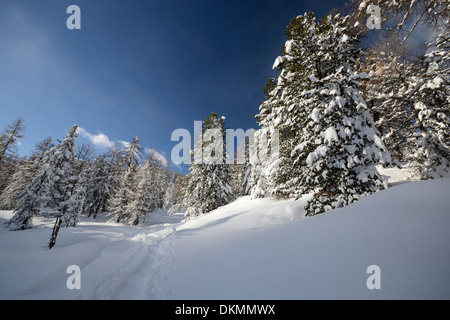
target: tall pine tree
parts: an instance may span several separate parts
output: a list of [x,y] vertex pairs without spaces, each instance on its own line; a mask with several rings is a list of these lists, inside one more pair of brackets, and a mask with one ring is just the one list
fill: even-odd
[[202,122],[202,137],[200,146],[202,153],[202,159],[201,163],[191,162],[185,204],[187,209],[185,216],[188,218],[209,212],[228,203],[232,197],[232,192],[230,184],[231,174],[230,164],[226,164],[225,139],[225,117],[219,118],[215,111]]
[[391,159],[378,135],[368,109],[360,93],[360,83],[366,76],[356,72],[356,64],[359,54],[357,47],[358,36],[346,34],[345,18],[328,16],[316,23],[314,15],[310,13],[291,20],[286,32],[288,39],[282,51],[283,55],[277,59],[274,66],[281,71],[272,94],[272,109],[262,122],[280,129],[280,165],[275,175],[274,192],[289,196],[299,196],[306,193],[315,192],[315,197],[306,205],[307,215],[313,215],[348,204],[367,194],[383,189],[386,186],[374,166],[378,163],[388,163]]
[[136,136],[131,141],[126,144],[121,157],[121,161],[122,171],[119,177],[117,185],[113,195],[109,200],[107,206],[110,213],[114,214],[113,220],[116,222],[129,222],[130,218],[130,214],[127,208],[131,204],[134,199],[135,193],[135,188],[134,179],[137,172],[140,160],[142,156],[142,148],[139,143],[140,139]]
[[450,173],[450,66],[450,31],[448,30],[438,34],[435,40],[430,43],[429,53],[425,54],[421,62],[420,68],[416,74],[410,80],[410,87],[413,92],[414,101],[412,110],[415,120],[413,127],[417,138],[417,149],[411,156],[411,161],[418,169],[422,178],[431,178],[444,176]]
[[10,219],[9,224],[10,230],[23,230],[32,226],[32,218],[37,215],[48,217],[61,217],[64,226],[75,226],[78,221],[78,216],[68,209],[74,201],[72,197],[77,179],[75,149],[75,139],[77,135],[77,127],[75,124],[68,132],[66,136],[59,145],[52,147],[46,154],[44,158],[44,164],[39,173],[25,189],[20,196],[20,204],[14,211],[14,216]]

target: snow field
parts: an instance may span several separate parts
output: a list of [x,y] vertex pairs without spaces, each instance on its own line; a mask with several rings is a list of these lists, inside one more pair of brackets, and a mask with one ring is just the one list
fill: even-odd
[[[379,192],[344,208],[314,217],[300,219],[292,222],[259,229],[250,228],[227,235],[219,233],[226,230],[225,225],[212,227],[185,235],[182,241],[176,242],[174,259],[178,270],[172,279],[174,288],[172,298],[179,299],[188,297],[194,299],[448,299],[450,295],[450,256],[447,249],[450,244],[450,236],[447,231],[450,224],[449,200],[450,178],[440,180],[413,182]],[[365,284],[369,275],[366,271],[369,265],[378,265],[381,270],[381,290],[369,290]]]
[[[183,221],[183,214],[168,215],[161,210],[147,216],[145,224],[136,227],[106,222],[104,216],[96,220],[83,218],[77,228],[61,228],[55,247],[49,251],[46,247],[54,223],[49,219],[35,219],[33,229],[11,232],[4,224],[0,224],[0,299],[450,299],[450,256],[448,252],[450,237],[448,230],[450,223],[450,179],[442,179],[402,183],[410,178],[410,172],[384,168],[381,173],[389,178],[392,187],[362,199],[346,207],[312,217],[304,217],[303,207],[311,196],[306,196],[297,201],[241,198],[208,214]],[[68,265],[78,265],[81,270],[81,290],[70,290],[65,286],[69,276],[66,272]],[[368,290],[366,268],[371,265],[379,265],[381,272],[381,289]],[[11,217],[11,212],[0,211],[0,223]]]

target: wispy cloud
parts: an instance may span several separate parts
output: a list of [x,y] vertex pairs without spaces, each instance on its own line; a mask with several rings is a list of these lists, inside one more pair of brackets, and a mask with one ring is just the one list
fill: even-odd
[[130,142],[121,140],[116,141],[121,144],[124,148],[127,148],[130,144]]
[[144,150],[146,154],[147,154],[152,157],[156,160],[162,165],[166,167],[169,165],[168,161],[165,156],[153,148],[145,148]]
[[106,148],[110,148],[114,146],[114,142],[109,139],[106,135],[100,132],[97,134],[92,134],[90,133],[85,129],[81,127],[78,127],[78,131],[77,131],[80,136],[86,138],[97,147]]
[[[111,140],[108,136],[101,132],[97,134],[93,134],[89,132],[83,127],[78,127],[77,133],[80,137],[88,139],[95,147],[102,148],[110,148],[117,144],[123,148],[127,148],[131,143],[123,140]],[[144,150],[145,154],[150,156],[157,161],[163,166],[167,167],[169,164],[169,162],[163,153],[161,153],[154,148],[145,147]]]

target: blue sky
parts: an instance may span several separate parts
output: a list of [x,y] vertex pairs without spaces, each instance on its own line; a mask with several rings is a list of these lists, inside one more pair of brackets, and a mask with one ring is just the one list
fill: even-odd
[[[63,138],[67,130],[75,123],[84,129],[77,143],[91,142],[99,153],[106,151],[109,144],[120,141],[128,141],[135,135],[139,136],[143,147],[156,149],[170,161],[171,150],[177,143],[171,141],[171,132],[180,127],[193,132],[194,120],[203,120],[213,111],[226,116],[228,128],[257,128],[253,117],[258,111],[259,104],[264,98],[263,89],[267,80],[277,74],[271,68],[285,41],[284,31],[291,18],[312,10],[319,18],[329,12],[332,8],[344,4],[343,0],[313,0],[301,1],[273,0],[206,1],[82,0],[3,0],[0,12],[0,130],[19,116],[25,119],[26,131],[19,150],[21,155],[29,154],[35,144],[50,135],[54,140]],[[81,8],[81,30],[70,30],[66,28],[67,7],[74,4]]]

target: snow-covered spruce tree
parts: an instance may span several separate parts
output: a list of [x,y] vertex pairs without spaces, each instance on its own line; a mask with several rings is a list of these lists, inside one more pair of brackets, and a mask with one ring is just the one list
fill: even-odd
[[[79,218],[85,211],[87,205],[90,200],[87,190],[87,185],[89,177],[89,172],[90,166],[84,167],[83,165],[81,172],[79,172],[77,181],[74,188],[71,198],[71,202],[68,206],[68,210],[76,221],[75,224],[77,223]],[[79,158],[78,161],[82,161]]]
[[217,114],[214,112],[202,122],[202,137],[201,141],[202,159],[202,163],[195,163],[195,159],[191,163],[190,167],[189,180],[186,194],[185,205],[187,209],[185,215],[188,218],[206,213],[226,204],[231,200],[232,194],[231,186],[229,184],[231,173],[230,165],[225,163],[226,156],[225,147],[225,117],[218,118]]
[[[282,88],[286,85],[280,74],[278,81],[272,78],[266,83],[264,90],[266,100],[260,104],[259,108],[260,112],[255,117],[261,128],[253,133],[246,149],[246,167],[244,179],[245,193],[251,195],[252,199],[264,197],[271,194],[276,197],[283,192],[276,192],[286,187],[285,183],[292,174],[292,162],[287,151],[292,149],[292,134],[288,126],[283,125],[290,119],[284,116],[284,103],[282,97]],[[283,58],[279,57],[275,62],[273,68],[277,68]],[[283,150],[287,152],[279,152]]]
[[[313,12],[305,15],[292,19],[285,32],[287,40],[282,50],[282,55],[277,58],[273,65],[273,69],[278,69],[280,73],[275,79],[269,79],[264,89],[266,100],[259,106],[260,112],[256,116],[259,125],[267,132],[278,132],[279,140],[279,152],[276,159],[269,161],[261,161],[259,155],[253,158],[254,165],[252,169],[253,173],[252,181],[253,191],[251,195],[260,197],[267,193],[272,195],[276,199],[285,199],[299,194],[299,187],[297,178],[300,174],[303,165],[299,163],[294,163],[295,158],[292,154],[292,150],[296,147],[303,124],[302,119],[305,115],[301,113],[298,100],[303,99],[302,93],[305,89],[305,83],[313,72],[316,62],[311,60],[308,55],[317,51],[315,31],[315,18]],[[260,185],[257,189],[253,188],[258,180]],[[271,137],[267,145],[272,145]]]
[[201,164],[197,164],[191,163],[189,167],[189,173],[187,176],[188,178],[187,191],[183,206],[186,208],[185,217],[189,218],[197,216],[207,212],[203,212],[203,202],[206,201],[205,182],[206,178]]
[[111,163],[106,159],[106,155],[100,154],[95,160],[84,166],[81,171],[72,197],[75,200],[70,209],[78,213],[78,215],[84,214],[88,217],[96,218],[97,214],[105,209],[105,205],[110,196],[110,187],[114,178],[114,171]]
[[177,173],[168,171],[168,173],[166,181],[167,182],[166,187],[164,191],[163,202],[162,208],[166,210],[169,214],[169,212],[174,205],[176,205],[177,202],[176,187],[175,187],[177,179],[181,176]]
[[175,181],[169,181],[164,197],[163,208],[169,212],[170,210],[174,205],[174,197]]
[[149,152],[143,164],[139,168],[135,180],[136,187],[135,188],[134,199],[127,207],[128,223],[135,226],[139,224],[140,221],[145,222],[146,215],[158,208],[163,208],[165,192],[167,189],[167,180],[168,170],[155,156],[156,152]]
[[32,227],[32,221],[33,217],[39,215],[40,211],[39,210],[41,203],[41,199],[40,197],[42,193],[46,178],[45,170],[43,170],[39,175],[32,179],[32,181],[23,191],[19,196],[19,200],[20,204],[18,206],[14,211],[14,215],[8,222],[9,229],[12,231],[21,230],[27,229]]
[[75,224],[78,222],[79,216],[85,212],[85,207],[91,200],[88,196],[88,187],[87,185],[89,180],[92,161],[94,150],[90,145],[82,144],[77,150],[76,154],[76,158],[74,162],[74,171],[78,178],[73,190],[72,194],[71,201],[67,209],[71,214],[77,221]]
[[135,179],[137,184],[133,199],[126,208],[127,216],[127,223],[134,226],[138,225],[140,221],[144,222],[147,213],[155,210],[157,201],[155,198],[153,187],[153,182],[151,178],[151,172],[149,164],[147,160],[138,170],[137,174]]
[[40,172],[40,169],[43,165],[44,154],[53,146],[51,142],[51,137],[49,137],[37,144],[35,149],[28,159],[23,159],[15,174],[12,177],[7,187],[0,196],[0,210],[13,210],[19,206],[19,196],[25,188],[25,187],[31,183],[33,178]]
[[250,134],[250,136],[246,136],[244,140],[237,146],[237,150],[235,151],[234,162],[231,168],[231,176],[230,185],[232,189],[233,193],[232,199],[236,199],[241,196],[248,195],[250,194],[251,186],[250,182],[251,172],[252,167],[249,160],[249,154],[250,150],[249,145],[250,141],[253,141],[254,129]]
[[146,160],[149,164],[150,176],[152,181],[153,187],[152,187],[155,200],[155,208],[164,208],[164,201],[167,189],[170,182],[172,178],[172,172],[168,170],[168,163],[165,161],[161,161],[160,156],[156,149],[153,149],[147,152],[147,158]]
[[20,204],[14,211],[14,215],[9,222],[9,226],[10,230],[21,230],[32,227],[32,218],[37,215],[49,217],[62,217],[63,226],[75,227],[79,217],[68,209],[73,202],[72,196],[77,178],[75,167],[75,141],[77,126],[75,125],[68,131],[67,136],[63,139],[59,145],[53,147],[45,154],[42,167],[40,172],[24,190],[20,196]]
[[134,178],[137,172],[140,159],[142,156],[142,148],[139,144],[140,139],[136,136],[127,144],[123,151],[122,157],[122,165],[124,168],[120,176],[113,196],[109,199],[107,207],[110,213],[114,214],[113,221],[118,222],[122,221],[129,222],[130,215],[126,208],[133,201],[135,192],[134,187]]
[[424,56],[422,67],[416,75],[410,79],[410,86],[413,90],[414,102],[412,110],[415,120],[413,127],[417,140],[417,147],[416,152],[412,154],[410,159],[412,164],[417,167],[423,179],[445,176],[450,172],[450,60],[450,31],[440,33],[430,45],[429,52]]
[[260,161],[258,157],[251,157],[250,160],[251,167],[250,174],[250,187],[251,185],[250,191],[251,199],[264,198],[266,195],[268,189],[267,182],[267,178],[264,171],[264,166]]
[[[368,109],[360,93],[360,82],[366,76],[355,72],[359,53],[357,48],[358,36],[348,36],[345,31],[345,18],[327,16],[316,24],[313,13],[309,13],[291,20],[286,32],[288,38],[281,57],[277,58],[275,66],[281,70],[276,89],[282,103],[272,110],[272,124],[287,132],[282,135],[289,142],[283,141],[280,131],[280,153],[292,163],[289,177],[283,179],[283,188],[275,188],[275,192],[281,192],[290,196],[298,196],[315,191],[315,195],[306,206],[307,215],[312,215],[349,204],[362,196],[382,189],[386,186],[374,165],[378,163],[389,163],[390,157],[377,133]],[[287,155],[289,144],[294,146]]]
[[87,194],[88,200],[85,205],[85,212],[89,217],[92,216],[95,220],[97,214],[105,210],[106,203],[110,196],[110,191],[115,179],[114,172],[114,168],[111,162],[106,157],[106,155],[102,154],[93,161],[89,169],[89,178],[87,184]]
[[119,188],[119,182],[120,178],[124,173],[126,169],[126,166],[123,155],[124,155],[124,150],[120,148],[117,142],[105,155],[105,163],[107,174],[109,174],[110,179],[108,181],[108,194],[104,196],[106,196],[106,201],[102,209],[104,211],[110,213],[113,209],[110,205],[113,198]]
[[283,183],[285,180],[284,172],[280,169],[280,162],[278,150],[278,136],[271,127],[267,128],[263,127],[263,128],[255,132],[249,150],[249,162],[250,166],[249,175],[249,183],[251,199],[262,198],[268,196],[275,187],[277,182]]

